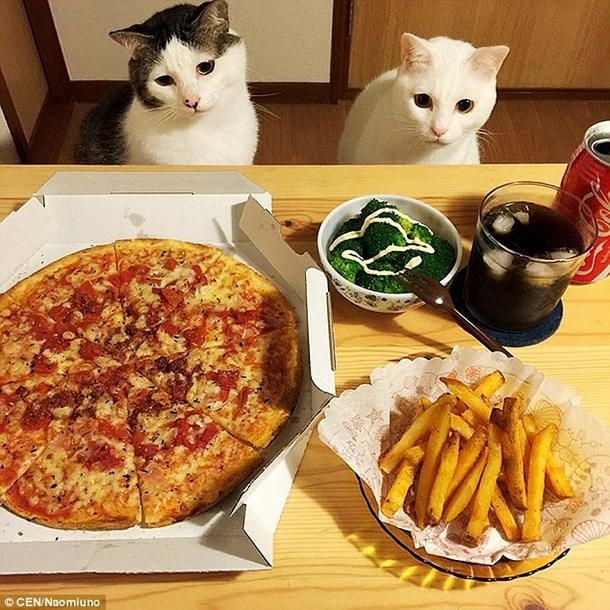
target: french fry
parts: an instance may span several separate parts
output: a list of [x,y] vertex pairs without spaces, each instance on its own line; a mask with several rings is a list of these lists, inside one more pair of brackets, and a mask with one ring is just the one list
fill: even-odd
[[546,468],[546,482],[548,487],[557,498],[562,499],[571,498],[575,496],[575,492],[569,479],[564,470],[558,462],[556,457],[551,451],[547,457]]
[[391,473],[401,462],[407,449],[419,443],[429,432],[436,418],[438,410],[443,408],[448,405],[451,408],[455,403],[455,397],[450,394],[444,394],[437,399],[431,406],[420,414],[406,430],[396,444],[380,458],[379,466],[383,473]]
[[492,409],[488,402],[478,395],[464,383],[454,378],[441,377],[440,379],[457,398],[463,402],[483,421],[489,421]]
[[[468,516],[472,514],[472,512],[475,501],[477,491],[475,491],[466,510],[464,511]],[[489,517],[489,511],[488,514],[484,517],[483,522],[483,529],[487,528],[491,523]],[[464,543],[470,546],[476,545],[476,541],[464,539]]]
[[468,506],[477,487],[481,476],[487,462],[488,448],[485,446],[479,457],[472,469],[468,473],[461,484],[450,498],[445,507],[443,515],[443,520],[448,523],[452,521]]
[[518,540],[520,536],[520,529],[508,505],[500,488],[496,484],[491,502],[492,508],[504,532],[505,538],[510,542],[514,542]]
[[570,480],[550,448],[558,428],[552,424],[540,431],[532,414],[524,414],[523,397],[508,396],[498,402],[497,394],[507,381],[499,370],[493,372],[468,385],[454,378],[440,377],[449,391],[434,402],[422,398],[419,414],[397,443],[379,460],[380,470],[389,474],[398,468],[394,481],[382,503],[381,511],[390,518],[402,505],[421,528],[443,521],[449,523],[461,515],[466,523],[463,539],[464,544],[476,545],[487,527],[497,527],[508,542],[531,542],[541,539],[541,514],[546,488],[559,498],[572,497],[574,493]]
[[434,480],[428,504],[428,522],[434,524],[438,523],[441,519],[445,503],[447,499],[449,485],[453,478],[457,464],[459,451],[460,439],[457,434],[450,434],[447,438],[441,452],[439,469]]
[[525,446],[524,442],[525,438],[521,420],[522,403],[518,397],[506,397],[503,402],[503,415],[504,427],[502,439],[506,483],[509,494],[516,507],[520,509],[525,509],[527,505],[527,497],[525,479],[525,468],[524,464]]
[[475,386],[474,391],[477,395],[489,398],[503,386],[505,381],[504,375],[499,370],[495,370],[480,379]]
[[424,411],[430,407],[433,403],[430,399],[425,396],[421,398],[420,403],[422,411]]
[[486,434],[484,426],[478,426],[475,430],[472,436],[464,445],[459,452],[457,464],[453,479],[449,485],[448,494],[448,498],[452,495],[474,465],[479,457],[486,443]]
[[392,517],[401,506],[403,506],[406,496],[413,483],[419,467],[423,459],[425,451],[424,444],[420,444],[412,447],[405,452],[404,458],[398,470],[396,477],[389,490],[386,497],[382,503],[381,510],[386,517]]
[[[559,499],[564,499],[574,497],[574,490],[568,477],[556,458],[552,450],[547,457],[546,468],[546,483],[551,492]],[[537,432],[536,424],[531,414],[526,414],[523,418],[524,426],[530,442]]]
[[474,434],[474,427],[467,422],[461,415],[451,412],[451,420],[450,422],[451,430],[458,434],[464,439],[467,440]]
[[[479,417],[470,409],[465,405],[464,405],[464,409],[460,415],[464,421],[472,427],[476,427],[481,421]],[[460,404],[464,404],[459,400]]]
[[557,432],[557,425],[549,424],[534,436],[532,443],[527,484],[528,505],[524,514],[522,530],[522,542],[533,542],[540,539],[541,529],[541,515],[545,486],[545,478],[547,457]]
[[424,457],[419,476],[418,484],[415,497],[415,518],[418,525],[423,528],[427,522],[427,514],[432,487],[439,468],[442,449],[448,436],[450,428],[450,416],[452,404],[446,403],[437,408],[436,413],[437,416],[431,427],[428,441]]
[[502,458],[501,435],[500,431],[495,424],[489,423],[487,431],[488,455],[486,464],[481,477],[471,508],[470,518],[466,530],[466,540],[471,544],[475,544],[482,533],[488,522],[488,517],[492,499],[502,464]]

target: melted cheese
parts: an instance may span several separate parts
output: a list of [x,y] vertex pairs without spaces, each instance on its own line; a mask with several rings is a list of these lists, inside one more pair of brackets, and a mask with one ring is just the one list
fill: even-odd
[[72,447],[79,442],[68,430],[54,439],[41,456],[5,495],[5,502],[16,512],[43,522],[49,521],[53,525],[62,524],[67,527],[84,527],[99,520],[102,514],[110,524],[134,525],[140,521],[141,515],[133,451],[130,446],[117,440],[104,437],[103,441],[111,452],[121,458],[121,465],[101,470],[79,460]]

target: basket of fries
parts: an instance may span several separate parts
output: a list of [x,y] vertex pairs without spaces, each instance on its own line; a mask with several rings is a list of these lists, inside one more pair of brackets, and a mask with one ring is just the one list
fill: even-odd
[[535,369],[503,354],[456,347],[448,358],[421,358],[394,362],[371,373],[371,382],[331,400],[318,427],[319,437],[350,466],[369,489],[376,502],[379,520],[408,532],[416,548],[423,548],[428,555],[491,566],[501,559],[520,560],[555,555],[584,542],[610,534],[610,491],[595,484],[610,470],[610,431],[581,407],[579,396],[556,379],[546,377]]

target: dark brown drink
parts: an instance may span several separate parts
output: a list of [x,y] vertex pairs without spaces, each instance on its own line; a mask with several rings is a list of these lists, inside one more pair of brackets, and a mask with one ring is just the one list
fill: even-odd
[[581,262],[587,246],[579,230],[574,223],[550,206],[526,200],[517,200],[500,202],[496,201],[497,205],[482,207],[467,271],[465,296],[468,307],[479,320],[489,327],[504,331],[521,331],[536,326],[554,309]]

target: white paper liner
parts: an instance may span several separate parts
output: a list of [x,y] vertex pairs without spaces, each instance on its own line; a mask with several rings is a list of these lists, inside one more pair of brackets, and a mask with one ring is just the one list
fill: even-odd
[[379,506],[390,481],[378,468],[379,456],[400,437],[424,396],[433,400],[448,390],[438,379],[442,376],[455,377],[469,384],[497,368],[507,377],[504,387],[493,398],[494,402],[506,395],[521,395],[539,423],[556,423],[559,431],[553,450],[569,477],[576,497],[559,502],[548,496],[543,507],[541,541],[534,543],[508,543],[494,527],[487,529],[476,549],[455,542],[466,523],[457,520],[449,526],[441,524],[420,529],[401,508],[390,520],[379,511],[379,519],[409,532],[416,548],[423,547],[427,553],[467,562],[492,565],[502,557],[515,560],[551,555],[591,540],[610,534],[610,431],[581,407],[579,395],[556,379],[546,377],[533,368],[503,354],[456,347],[448,358],[402,360],[372,371],[370,383],[345,392],[330,402],[318,427],[319,436],[370,488]]

